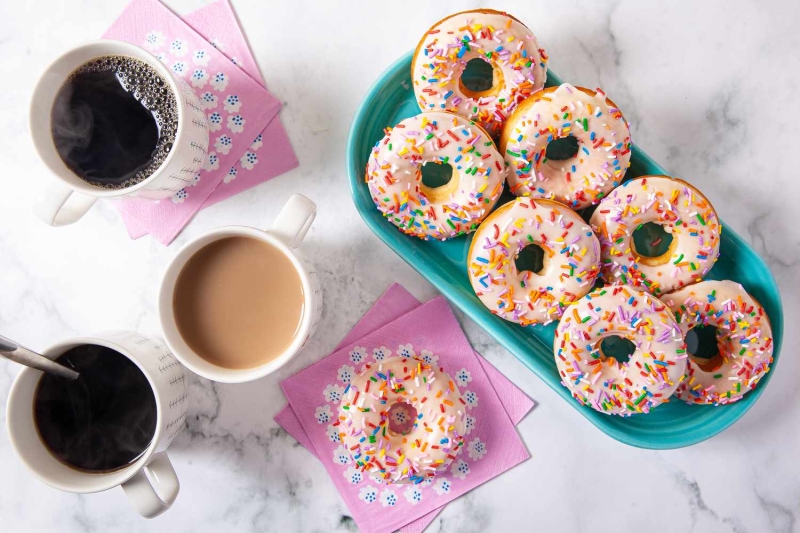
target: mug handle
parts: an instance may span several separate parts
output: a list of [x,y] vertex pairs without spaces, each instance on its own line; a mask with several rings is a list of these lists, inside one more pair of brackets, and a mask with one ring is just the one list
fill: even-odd
[[293,194],[280,211],[272,227],[267,231],[276,237],[292,249],[299,247],[315,218],[316,214],[316,204],[308,198],[300,194]]
[[48,186],[42,194],[40,198],[33,207],[35,215],[48,225],[56,227],[68,225],[74,223],[87,213],[97,200],[96,197],[78,193],[67,187],[58,183],[54,183]]
[[[153,518],[161,514],[170,508],[174,502],[180,489],[180,484],[175,471],[166,453],[166,451],[155,455],[153,460],[145,466],[130,479],[121,485],[136,511],[145,518]],[[150,475],[148,480],[145,470]]]

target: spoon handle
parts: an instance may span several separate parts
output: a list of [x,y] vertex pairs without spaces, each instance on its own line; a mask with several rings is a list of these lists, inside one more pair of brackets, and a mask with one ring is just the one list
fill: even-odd
[[73,380],[78,378],[79,374],[78,372],[55,362],[12,341],[0,335],[0,355],[14,362],[27,366],[68,379]]

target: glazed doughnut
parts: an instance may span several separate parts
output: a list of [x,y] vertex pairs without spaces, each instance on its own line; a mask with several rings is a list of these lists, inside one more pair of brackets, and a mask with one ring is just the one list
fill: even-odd
[[[556,329],[554,344],[555,359],[563,384],[578,401],[603,413],[627,416],[638,413],[646,413],[668,399],[678,386],[687,366],[684,338],[668,307],[652,295],[630,286],[612,285],[596,289],[568,307]],[[620,364],[614,357],[606,357],[602,352],[601,341],[608,336],[622,337],[632,342],[635,348],[628,361]]]
[[[419,42],[413,57],[411,71],[413,85],[418,104],[422,111],[450,111],[478,122],[492,135],[499,135],[504,121],[517,105],[529,95],[543,87],[546,79],[546,54],[531,31],[511,15],[490,9],[478,9],[454,14],[436,23]],[[485,90],[471,90],[465,86],[462,77],[469,61],[479,58],[492,66],[493,85]]]
[[[481,224],[472,241],[468,256],[468,274],[473,288],[482,303],[493,313],[507,320],[521,324],[548,323],[559,318],[567,305],[586,294],[591,288],[599,272],[600,246],[590,227],[575,212],[563,205],[550,200],[519,198],[500,207]],[[539,245],[544,252],[542,269],[537,273],[527,270],[520,272],[515,263],[518,254],[526,245]]]
[[[503,190],[504,172],[502,159],[489,135],[479,126],[454,114],[442,112],[420,114],[402,121],[393,128],[387,128],[385,137],[373,147],[366,169],[366,179],[373,200],[380,211],[403,232],[424,239],[445,239],[473,231],[494,206]],[[422,167],[427,164],[449,165],[452,169],[451,179],[444,185],[432,188],[422,183]]]
[[675,393],[677,397],[691,404],[725,404],[737,401],[747,392],[755,387],[762,377],[769,372],[772,361],[773,345],[772,331],[769,319],[761,305],[745,291],[741,285],[732,281],[709,281],[698,283],[662,297],[663,301],[670,307],[679,326],[685,335],[696,326],[715,327],[718,353],[711,358],[702,359],[689,353],[688,369],[686,377]]
[[[600,89],[592,90],[567,84],[540,90],[520,104],[505,123],[499,143],[500,151],[506,160],[508,189],[515,195],[554,199],[577,210],[597,203],[615,187],[620,184],[630,163],[631,143],[629,126],[619,109]],[[546,158],[546,150],[551,141],[572,136],[577,142],[577,153],[565,161]]]
[[[601,263],[602,275],[608,283],[623,283],[642,288],[656,295],[669,292],[701,280],[712,267],[719,255],[721,225],[712,205],[699,191],[683,180],[666,176],[644,176],[626,182],[603,199],[591,217],[591,224],[601,244]],[[661,225],[672,238],[668,250],[658,257],[648,257],[638,254],[633,241],[634,230],[649,222]]]
[[466,404],[454,382],[447,373],[425,364],[421,359],[397,355],[379,362],[367,363],[358,375],[353,378],[345,391],[339,410],[339,428],[341,441],[350,451],[357,467],[390,483],[419,483],[446,469],[461,451],[466,427]]

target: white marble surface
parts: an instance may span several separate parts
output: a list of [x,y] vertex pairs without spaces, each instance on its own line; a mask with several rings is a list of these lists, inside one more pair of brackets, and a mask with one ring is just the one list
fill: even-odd
[[[454,11],[486,5],[482,2],[340,2],[233,0],[271,90],[286,103],[282,114],[301,162],[300,169],[201,212],[169,249],[146,238],[130,241],[113,207],[99,204],[82,222],[54,230],[35,221],[28,206],[48,178],[35,157],[25,126],[28,98],[38,72],[63,49],[99,35],[123,8],[124,0],[45,1],[0,3],[0,55],[3,75],[0,150],[0,332],[36,348],[64,337],[118,327],[158,335],[155,301],[160,272],[181,242],[207,229],[228,224],[267,226],[290,193],[301,192],[320,202],[319,216],[308,237],[308,256],[319,266],[327,304],[319,330],[303,353],[275,375],[249,385],[227,386],[192,378],[192,406],[186,431],[176,440],[171,453],[183,486],[173,510],[152,522],[136,517],[120,489],[84,497],[59,492],[30,477],[12,451],[5,431],[0,432],[0,531],[348,531],[356,528],[321,465],[271,420],[284,401],[277,382],[326,354],[393,280],[401,283],[423,300],[437,292],[367,230],[352,206],[344,173],[345,139],[354,110],[369,85],[385,66],[412,47],[431,23]],[[462,322],[476,348],[541,404],[519,427],[533,458],[447,507],[428,531],[675,531],[800,532],[800,386],[800,364],[795,354],[800,242],[797,218],[797,131],[800,120],[796,92],[800,82],[800,5],[793,0],[692,2],[497,1],[490,6],[512,12],[535,30],[551,56],[551,68],[568,81],[591,87],[602,86],[632,121],[634,140],[672,172],[693,182],[711,198],[722,218],[766,257],[782,289],[787,325],[782,362],[760,401],[739,423],[717,437],[688,449],[663,452],[636,450],[605,437],[468,319]],[[0,361],[0,417],[4,418],[6,393],[18,368]],[[183,0],[170,5],[184,12],[198,4]]]

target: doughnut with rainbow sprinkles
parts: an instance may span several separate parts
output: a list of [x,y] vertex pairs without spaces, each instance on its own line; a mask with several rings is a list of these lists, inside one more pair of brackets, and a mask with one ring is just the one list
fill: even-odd
[[[544,86],[547,69],[546,65],[547,57],[533,33],[514,17],[503,12],[489,9],[478,9],[454,14],[434,24],[420,41],[412,58],[411,77],[418,105],[422,111],[449,111],[478,122],[492,135],[499,135],[504,121],[521,101]],[[473,85],[463,76],[468,69],[473,67],[475,61],[488,63],[491,73],[491,85],[481,86]]]
[[674,395],[690,404],[708,404],[721,405],[735,402],[757,385],[761,378],[769,372],[772,361],[773,345],[772,331],[769,319],[761,305],[736,282],[707,280],[661,297],[673,312],[678,325],[686,337],[694,328],[703,329],[711,328],[716,338],[716,353],[704,359],[689,352],[688,371],[686,376]]
[[[601,244],[601,272],[607,283],[622,283],[641,288],[656,295],[667,293],[702,280],[719,257],[721,225],[713,206],[698,190],[683,180],[666,176],[643,176],[628,181],[615,189],[601,201],[590,220],[593,229]],[[671,240],[666,251],[655,257],[646,256],[636,250],[633,233],[649,223],[661,226]]]
[[[616,105],[600,89],[594,90],[564,84],[539,91],[520,104],[505,123],[498,146],[506,161],[508,189],[515,195],[554,199],[577,210],[597,203],[615,187],[620,184],[630,163],[632,145],[628,123]],[[568,138],[574,142],[574,154],[568,152],[556,160],[548,149],[551,142]]]
[[382,361],[367,363],[357,376],[353,377],[341,401],[337,426],[342,443],[350,452],[357,468],[389,483],[420,483],[445,470],[460,453],[464,443],[467,405],[455,383],[448,374],[415,357],[404,357],[399,354]]
[[[524,325],[550,322],[559,318],[566,306],[586,294],[591,288],[599,272],[600,249],[598,241],[588,224],[576,213],[564,205],[554,201],[528,198],[519,198],[498,208],[481,224],[472,241],[468,256],[468,274],[473,288],[480,300],[491,312],[504,319]],[[528,245],[540,248],[542,255],[542,266],[538,271],[520,270],[517,265],[517,257]]]
[[[393,128],[387,128],[385,137],[375,145],[368,160],[365,178],[374,202],[387,219],[405,233],[424,239],[443,240],[474,231],[494,206],[502,193],[505,176],[502,159],[491,137],[478,125],[452,113],[435,112],[419,114],[402,121]],[[423,181],[424,165],[448,165],[452,171],[449,181],[439,186],[429,187]]]
[[[667,306],[652,295],[630,286],[612,285],[596,289],[568,307],[557,326],[554,341],[555,359],[563,384],[578,401],[602,413],[625,416],[648,412],[669,399],[679,385],[687,367],[687,357],[683,335]],[[603,340],[609,337],[618,337],[631,342],[634,350],[627,362],[620,362],[603,352]]]

